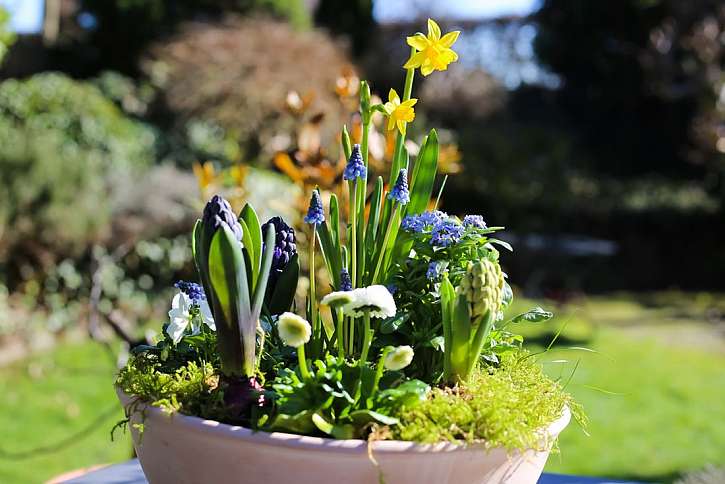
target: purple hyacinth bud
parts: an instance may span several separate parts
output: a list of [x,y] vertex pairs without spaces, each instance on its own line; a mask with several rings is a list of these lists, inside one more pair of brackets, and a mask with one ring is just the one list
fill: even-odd
[[214,195],[205,206],[203,213],[202,222],[212,234],[222,226],[222,222],[227,224],[234,234],[236,239],[241,241],[243,235],[243,231],[242,227],[239,223],[237,217],[233,211],[229,202],[219,195]]
[[262,226],[262,233],[266,234],[267,228],[271,223],[275,228],[275,246],[273,252],[272,262],[269,280],[270,287],[274,287],[279,276],[296,253],[296,237],[294,229],[288,225],[282,218],[277,216],[270,219]]

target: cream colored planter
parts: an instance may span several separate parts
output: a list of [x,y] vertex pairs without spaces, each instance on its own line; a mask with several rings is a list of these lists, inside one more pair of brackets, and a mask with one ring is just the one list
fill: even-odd
[[[303,484],[428,484],[481,484],[486,483],[535,484],[542,472],[550,451],[530,451],[508,455],[504,449],[496,448],[487,451],[479,446],[461,446],[448,443],[425,445],[401,441],[380,441],[370,444],[360,440],[338,440],[279,433],[254,432],[245,428],[178,414],[169,416],[156,407],[148,406],[143,410],[144,431],[142,436],[131,426],[134,445],[146,477],[151,484],[224,484],[228,483]],[[541,434],[548,450],[570,419],[569,409],[565,409],[562,416]],[[130,398],[119,390],[119,397],[124,406],[130,402]],[[131,418],[137,424],[142,418],[140,409]]]

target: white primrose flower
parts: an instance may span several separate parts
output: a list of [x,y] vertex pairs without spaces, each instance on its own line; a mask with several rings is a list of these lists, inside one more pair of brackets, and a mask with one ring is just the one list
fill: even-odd
[[308,321],[301,317],[291,312],[286,312],[279,316],[277,324],[278,333],[285,344],[291,347],[297,348],[308,342],[311,336],[311,327]]
[[328,294],[322,298],[321,303],[322,305],[326,305],[332,307],[336,307],[343,306],[352,302],[353,298],[352,291],[336,291]]
[[389,370],[400,370],[408,366],[412,361],[414,354],[414,352],[411,346],[406,345],[404,346],[400,346],[395,348],[386,355],[384,363],[385,368]]
[[[216,330],[215,323],[209,306],[207,301],[203,300],[196,302],[192,301],[190,297],[183,292],[179,292],[173,297],[171,310],[168,312],[169,318],[169,324],[166,329],[166,332],[176,345],[181,340],[187,328],[191,325],[192,334],[199,334],[200,330],[199,319],[211,329]],[[194,316],[194,307],[198,307],[198,318]]]
[[343,305],[343,312],[347,315],[358,317],[363,315],[368,311],[370,316],[376,318],[385,318],[394,316],[396,312],[396,306],[393,297],[386,287],[381,285],[374,285],[369,287],[359,288],[344,293],[350,296],[350,301]]

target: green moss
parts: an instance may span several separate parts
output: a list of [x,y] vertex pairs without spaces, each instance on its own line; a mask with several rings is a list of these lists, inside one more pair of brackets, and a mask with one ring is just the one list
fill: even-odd
[[500,367],[483,369],[473,376],[469,383],[455,389],[434,389],[428,400],[413,408],[403,408],[397,416],[401,424],[391,428],[391,438],[426,443],[444,441],[471,443],[485,441],[486,445],[492,447],[502,446],[510,450],[516,449],[535,448],[540,444],[537,432],[561,416],[564,406],[569,406],[575,419],[584,424],[584,418],[581,409],[563,389],[560,384],[545,375],[540,365],[532,358],[526,357],[526,353],[505,355]]
[[225,415],[223,401],[223,394],[218,388],[219,377],[212,365],[208,363],[198,363],[191,361],[169,372],[164,371],[161,364],[144,356],[138,356],[131,359],[118,375],[116,383],[126,394],[135,396],[143,401],[159,407],[168,413],[175,412],[200,416],[206,418],[224,419]]

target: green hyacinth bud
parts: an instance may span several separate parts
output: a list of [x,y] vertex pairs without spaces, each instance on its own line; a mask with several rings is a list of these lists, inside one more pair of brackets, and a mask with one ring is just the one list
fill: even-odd
[[469,303],[469,308],[472,319],[484,315],[489,311],[497,313],[501,305],[504,283],[504,277],[499,264],[486,259],[477,261],[468,263],[466,273],[461,280],[456,290],[457,294],[464,295]]

